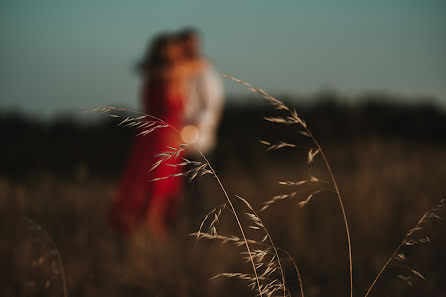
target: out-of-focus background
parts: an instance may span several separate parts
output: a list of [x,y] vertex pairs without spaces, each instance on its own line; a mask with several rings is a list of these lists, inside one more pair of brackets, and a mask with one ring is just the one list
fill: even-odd
[[[105,214],[112,198],[135,133],[132,129],[116,127],[117,122],[103,116],[80,111],[86,107],[121,106],[138,109],[138,78],[133,69],[151,36],[161,31],[193,26],[201,30],[205,52],[222,72],[241,78],[269,91],[297,110],[326,151],[343,195],[352,235],[355,296],[363,295],[381,267],[408,231],[426,211],[437,204],[445,192],[446,160],[446,31],[445,4],[441,1],[420,2],[410,1],[375,1],[367,3],[344,1],[323,4],[288,1],[160,2],[153,1],[117,2],[1,1],[0,6],[0,127],[2,139],[0,158],[0,296],[62,296],[62,261],[69,296],[253,296],[241,280],[209,279],[219,272],[250,271],[236,247],[214,242],[197,242],[187,235],[198,228],[188,209],[194,201],[186,197],[181,204],[179,216],[167,242],[159,242],[144,233],[126,240],[115,235],[106,224]],[[329,177],[320,160],[309,166],[305,163],[310,143],[293,128],[267,123],[262,117],[278,114],[261,99],[228,79],[225,83],[227,98],[219,133],[219,145],[211,159],[229,193],[243,196],[257,209],[273,196],[290,190],[279,185],[278,181],[306,179],[310,174],[326,181]],[[289,251],[300,266],[306,296],[347,296],[349,288],[346,239],[340,210],[333,192],[316,195],[304,209],[296,205],[314,190],[305,186],[295,198],[283,201],[261,213],[277,245]],[[442,296],[446,291],[445,222],[439,221],[424,226],[431,243],[404,248],[405,262],[392,261],[371,296]],[[199,182],[206,196],[204,209],[209,210],[225,200],[212,177],[204,176]],[[297,148],[266,152],[259,140],[295,143]],[[299,295],[296,279],[291,268],[287,268],[287,281],[294,297]],[[222,218],[222,224],[229,234],[239,234],[229,213]],[[397,276],[410,274],[410,268],[419,271],[426,279],[413,278],[411,286]]]

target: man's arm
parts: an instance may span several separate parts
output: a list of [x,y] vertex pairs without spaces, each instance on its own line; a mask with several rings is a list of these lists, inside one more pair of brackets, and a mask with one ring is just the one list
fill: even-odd
[[224,97],[224,90],[221,78],[211,65],[210,65],[200,79],[199,86],[200,108],[200,112],[198,116],[197,122],[200,133],[199,141],[198,145],[202,147],[204,150],[211,149],[215,144],[216,131],[221,117]]
[[221,78],[215,71],[212,66],[206,72],[203,76],[200,82],[200,94],[199,94],[202,104],[203,104],[200,116],[199,125],[205,129],[212,129],[216,128],[221,117],[224,95],[224,90]]

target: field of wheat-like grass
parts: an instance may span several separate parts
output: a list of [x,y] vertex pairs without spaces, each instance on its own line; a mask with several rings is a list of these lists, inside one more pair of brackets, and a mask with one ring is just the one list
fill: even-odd
[[[2,174],[0,181],[0,208],[2,216],[0,250],[5,269],[1,273],[1,295],[14,296],[262,296],[437,296],[446,290],[442,277],[445,273],[443,205],[444,179],[446,168],[445,144],[440,141],[415,141],[405,138],[384,137],[374,134],[320,143],[311,126],[295,109],[248,83],[228,77],[262,96],[274,107],[269,114],[261,115],[277,133],[261,128],[255,131],[256,143],[231,142],[223,144],[216,154],[215,163],[209,162],[205,156],[183,175],[191,182],[198,182],[206,199],[200,207],[207,210],[200,225],[188,210],[195,202],[188,196],[181,200],[180,213],[167,239],[159,240],[142,231],[127,240],[114,234],[106,223],[105,216],[119,179],[119,169],[96,175],[91,172],[89,162],[75,163],[59,172],[50,168],[22,176]],[[149,137],[153,129],[172,129],[160,119],[139,114],[129,116],[127,109],[101,108],[89,110],[112,116],[120,126],[146,129],[139,137]],[[167,160],[176,159],[180,151],[194,148],[184,145],[163,151],[154,167]],[[99,167],[123,163],[111,153],[108,160],[97,144],[93,151],[103,158]],[[192,161],[178,159],[177,166],[190,166]],[[87,146],[97,140],[90,135],[82,144]],[[105,132],[100,134],[101,142],[111,141]],[[291,138],[282,139],[278,136],[294,133]],[[230,140],[244,141],[236,136]],[[127,138],[115,135],[115,140]]]

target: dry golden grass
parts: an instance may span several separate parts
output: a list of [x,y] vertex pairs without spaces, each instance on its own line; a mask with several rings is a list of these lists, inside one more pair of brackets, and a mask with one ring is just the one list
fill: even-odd
[[[219,194],[222,199],[210,202],[224,203],[207,214],[197,232],[192,233],[196,239],[208,239],[223,243],[233,243],[233,248],[226,245],[205,245],[207,253],[186,251],[186,246],[194,246],[190,240],[177,237],[187,233],[187,215],[168,241],[160,243],[144,233],[127,242],[113,236],[100,219],[113,191],[113,183],[106,183],[107,194],[91,195],[92,199],[102,198],[100,204],[90,201],[78,202],[79,196],[69,202],[63,200],[58,208],[55,200],[44,200],[55,215],[65,206],[70,214],[76,213],[76,219],[64,223],[75,230],[81,220],[94,218],[98,228],[92,233],[88,228],[95,225],[88,221],[75,238],[71,238],[73,229],[43,223],[61,247],[56,249],[63,293],[66,297],[67,288],[60,254],[66,263],[69,288],[74,288],[75,294],[83,294],[75,290],[80,287],[86,288],[88,295],[138,295],[168,289],[160,295],[193,296],[204,295],[237,294],[237,287],[207,289],[207,277],[202,277],[204,269],[214,273],[217,283],[220,276],[249,282],[247,288],[259,296],[317,296],[332,292],[332,296],[358,295],[368,281],[363,279],[362,272],[369,276],[374,269],[360,269],[360,273],[353,271],[352,234],[376,234],[377,226],[386,226],[380,220],[384,216],[395,222],[403,218],[401,208],[386,214],[382,207],[368,208],[349,198],[349,208],[345,208],[338,184],[345,186],[346,197],[366,197],[355,200],[371,203],[370,195],[377,190],[383,191],[393,174],[388,174],[379,182],[373,182],[369,169],[379,168],[374,164],[367,164],[368,158],[356,160],[359,170],[344,173],[342,165],[339,183],[322,147],[298,113],[265,91],[240,80],[226,76],[260,94],[283,115],[264,118],[274,124],[295,125],[302,136],[308,138],[311,145],[304,153],[305,163],[298,157],[283,168],[265,160],[261,166],[267,170],[267,179],[257,179],[259,173],[241,172],[240,168],[219,175],[202,153],[203,162],[194,162],[195,168],[181,174],[190,179],[212,177],[213,185],[207,185],[208,198]],[[378,272],[364,296],[369,296],[383,273],[394,261],[407,262],[407,253],[400,250],[404,247],[430,243],[430,237],[414,237],[423,232],[426,224],[439,217],[444,200],[428,211],[407,234]],[[108,107],[89,111],[105,113],[120,120],[119,126],[143,129],[138,137],[150,137],[150,132],[156,129],[176,129],[163,121],[150,115],[140,114],[134,117],[120,114],[126,109]],[[14,201],[15,186],[5,179],[2,185],[6,200],[2,207],[6,210],[12,204],[17,211],[15,218],[30,212],[29,217],[45,220],[47,210],[40,200],[38,213],[29,210],[30,198],[22,198],[18,204]],[[73,250],[62,241],[68,238],[78,240],[88,253],[99,270],[92,274],[78,265],[83,262]],[[185,144],[178,147],[169,147],[158,155],[159,159],[151,169],[168,160],[179,159],[180,152],[191,148]],[[376,257],[378,263],[382,256],[373,243],[365,243],[356,249],[365,248],[366,252],[359,252],[354,263],[362,263],[365,257]],[[394,160],[389,154],[389,149],[385,143],[381,161],[384,168],[397,169],[400,175],[406,175],[405,159],[395,168],[389,166]],[[410,274],[397,274],[398,278],[413,286],[413,279],[425,279],[424,274],[408,265],[404,270]],[[117,291],[110,288],[79,285],[90,276],[95,281],[109,284],[111,278],[122,289]],[[280,141],[276,144],[266,140],[261,142],[272,152],[281,149],[296,149],[298,145]],[[354,156],[345,153],[332,159],[339,164],[346,160],[353,163]],[[294,189],[288,193],[267,195],[278,190],[271,183]],[[297,207],[282,210],[279,205],[290,202],[294,203],[297,198]],[[328,270],[332,276],[332,281],[318,279],[317,274],[324,275]],[[177,166],[192,165],[192,160],[178,160]],[[315,252],[322,242],[331,249]],[[296,262],[291,255],[279,246],[295,251]],[[27,290],[18,282],[15,289],[21,293]],[[344,266],[348,266],[347,278],[340,276]],[[383,197],[394,199],[394,194],[379,195],[381,205]],[[260,193],[252,190],[259,189],[259,181],[266,190]],[[179,177],[175,175],[155,178],[152,182],[161,179]],[[325,198],[334,195],[337,206]],[[403,189],[413,194],[415,190],[404,185]],[[49,289],[49,279],[44,279],[44,288]],[[59,180],[52,187],[63,189]],[[444,164],[444,156],[436,154],[437,158]],[[24,278],[21,273],[13,274],[16,279]],[[323,262],[310,270],[308,265]],[[237,183],[251,183],[244,185],[237,190]],[[300,175],[301,178],[289,178],[287,175]],[[242,198],[234,193],[240,193],[251,199]],[[373,154],[373,146],[364,150]],[[95,190],[104,191],[104,183]],[[75,197],[64,192],[61,197]],[[432,199],[425,198],[421,201],[432,203]],[[347,244],[339,244],[344,236]],[[231,224],[227,217],[232,217],[235,224]],[[246,260],[250,269],[239,259]],[[395,291],[392,295],[397,296],[402,291]],[[355,152],[361,154],[362,150],[354,148]],[[425,179],[419,171],[418,179]],[[249,181],[249,174],[257,175]],[[435,183],[443,177],[439,173]],[[70,256],[64,256],[64,251],[69,251]],[[131,291],[138,286],[142,291]],[[263,211],[261,217],[255,209]],[[31,252],[24,257],[34,257]],[[399,200],[395,205],[405,204]],[[353,282],[354,277],[362,280]],[[262,216],[272,216],[269,220]],[[358,268],[364,264],[354,264]],[[330,225],[324,227],[315,224]],[[89,210],[92,205],[96,210]],[[196,274],[189,274],[188,269]]]
[[[285,275],[280,256],[268,230],[249,202],[245,199],[237,196],[249,210],[246,214],[251,221],[251,225],[247,223],[243,224],[239,216],[240,209],[236,208],[226,188],[212,166],[203,154],[199,152],[203,160],[193,171],[191,182],[197,175],[212,174],[226,199],[226,203],[220,208],[216,208],[207,215],[203,221],[198,232],[192,234],[198,239],[202,238],[219,240],[225,242],[231,242],[246,248],[246,258],[252,267],[252,273],[235,272],[231,273],[220,273],[216,277],[221,276],[249,281],[248,287],[259,296],[271,297],[280,292],[286,297],[292,295],[286,286]],[[331,166],[322,147],[314,136],[304,120],[300,118],[296,110],[290,108],[281,101],[275,98],[265,91],[239,79],[223,74],[226,78],[246,86],[253,92],[259,94],[276,108],[275,109],[284,113],[282,116],[264,117],[266,121],[277,124],[294,125],[298,133],[310,139],[312,144],[307,154],[307,165],[312,164],[317,156],[321,156],[322,162],[328,173],[330,182],[325,182],[336,195],[342,215],[346,235],[348,256],[350,296],[353,297],[353,262],[350,230],[343,199]],[[170,128],[180,133],[176,128],[169,125],[161,119],[144,114],[137,117],[126,116],[119,124],[128,127],[135,127],[144,130],[137,135],[147,136],[153,130],[161,128]],[[233,235],[220,235],[217,228],[222,210],[228,205],[237,225],[242,238]],[[426,238],[421,241],[408,241],[407,237],[413,233],[431,212],[427,212],[422,218],[414,229],[412,229],[381,269],[365,294],[366,297],[370,294],[375,284],[389,264],[395,257],[402,246],[411,243],[426,243]],[[166,151],[159,154],[159,160],[153,165],[152,170],[167,160],[178,158],[180,152],[186,149],[188,145],[181,145],[177,148],[168,147]],[[319,184],[319,179],[311,175],[307,179],[296,181],[283,181],[278,184],[300,188],[309,183]],[[265,202],[261,210],[265,210],[280,200],[295,198],[297,191],[290,193],[277,195]],[[268,146],[267,150],[276,150],[284,148],[295,148],[297,145],[280,141],[277,145],[264,140],[260,142]],[[297,204],[301,207],[305,207],[315,195],[327,190],[326,187],[313,189],[307,197]],[[258,240],[247,236],[246,228],[256,231],[262,231],[262,239]],[[422,275],[414,269],[410,269],[411,275],[407,277],[399,277],[411,284],[410,279],[415,276],[425,279]],[[301,296],[304,297],[304,289],[296,262],[292,260],[297,272]],[[99,109],[90,109],[90,111],[107,113],[122,110],[111,107]],[[176,175],[156,178],[152,181],[185,175],[189,175],[192,173],[188,171]],[[179,162],[176,166],[190,165],[191,161],[184,158],[184,162]],[[435,209],[435,217],[443,205],[443,199]],[[113,113],[110,117],[123,118],[123,116]],[[402,254],[398,254],[400,260],[405,260]],[[278,270],[280,273],[280,277],[274,275]],[[208,225],[207,230],[203,231],[204,225]],[[214,218],[208,222],[211,214]],[[254,250],[252,246],[257,246]]]
[[[208,280],[212,276],[225,271],[247,271],[248,267],[240,261],[237,249],[230,246],[203,242],[196,243],[185,235],[197,228],[188,223],[188,215],[184,212],[166,245],[158,244],[142,234],[125,243],[116,238],[105,224],[104,215],[115,188],[116,180],[99,180],[92,177],[76,179],[73,171],[73,179],[67,180],[54,175],[35,177],[19,183],[3,178],[0,183],[2,217],[24,218],[25,214],[48,230],[58,247],[65,266],[69,295],[96,296],[149,296],[161,292],[161,296],[246,296],[245,287],[236,281]],[[400,143],[376,140],[349,145],[330,145],[328,148],[341,185],[348,200],[352,237],[355,244],[356,276],[355,287],[364,293],[376,274],[400,242],[402,237],[428,208],[435,204],[433,197],[442,193],[446,168],[437,164],[446,164],[444,148],[429,145]],[[324,192],[304,208],[299,208],[295,200],[285,200],[262,212],[262,219],[278,246],[288,249],[299,264],[306,296],[343,296],[347,294],[348,271],[341,268],[345,265],[345,246],[342,239],[342,219],[337,213],[329,192]],[[396,275],[406,273],[406,267],[400,267],[400,261],[393,261],[370,296],[390,295],[395,296],[438,296],[445,289],[442,277],[446,272],[442,263],[446,246],[443,236],[444,224],[426,225],[432,242],[427,249],[409,247],[403,252],[416,270],[426,277],[425,281],[414,279],[414,287],[409,289],[404,281],[400,281]],[[283,164],[269,158],[267,153],[256,170],[232,162],[221,174],[221,178],[233,191],[252,198],[250,202],[254,209],[259,209],[268,198],[283,190],[277,181],[303,177],[307,166],[297,158]],[[18,252],[4,262],[9,273],[1,278],[9,281],[1,286],[3,295],[8,296],[5,292],[29,273],[31,262],[47,252],[45,248],[23,249],[28,237],[25,226],[12,229],[3,226],[14,226],[16,221],[11,218],[8,224],[2,224],[2,234],[10,237],[1,246],[15,246]],[[202,179],[207,198],[206,208],[210,208],[224,198],[208,175]],[[286,267],[288,287],[294,296],[300,295],[296,274]],[[221,223],[222,232],[232,233],[237,232],[226,218]],[[47,296],[62,296],[61,283],[55,283],[58,294],[53,294],[45,288],[42,280],[42,290],[46,290]],[[316,160],[312,172],[323,177],[323,171]],[[43,273],[36,270],[31,275],[38,281]],[[304,191],[300,191],[295,198],[306,197]]]

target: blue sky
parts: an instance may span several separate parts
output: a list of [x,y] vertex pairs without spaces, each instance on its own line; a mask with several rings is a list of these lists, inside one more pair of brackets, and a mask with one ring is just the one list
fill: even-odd
[[[88,106],[101,106],[111,104],[137,106],[138,78],[132,71],[132,67],[141,55],[149,38],[159,31],[177,29],[185,25],[194,25],[203,32],[205,50],[215,63],[220,71],[249,81],[276,94],[308,95],[329,88],[351,96],[371,91],[384,91],[414,99],[418,96],[432,97],[446,105],[446,1],[440,1],[306,1],[109,1],[69,1],[41,0],[37,1],[3,0],[0,4],[0,108],[16,108],[45,114],[57,111],[75,110]],[[227,92],[233,94],[246,92],[240,87],[226,82]]]

